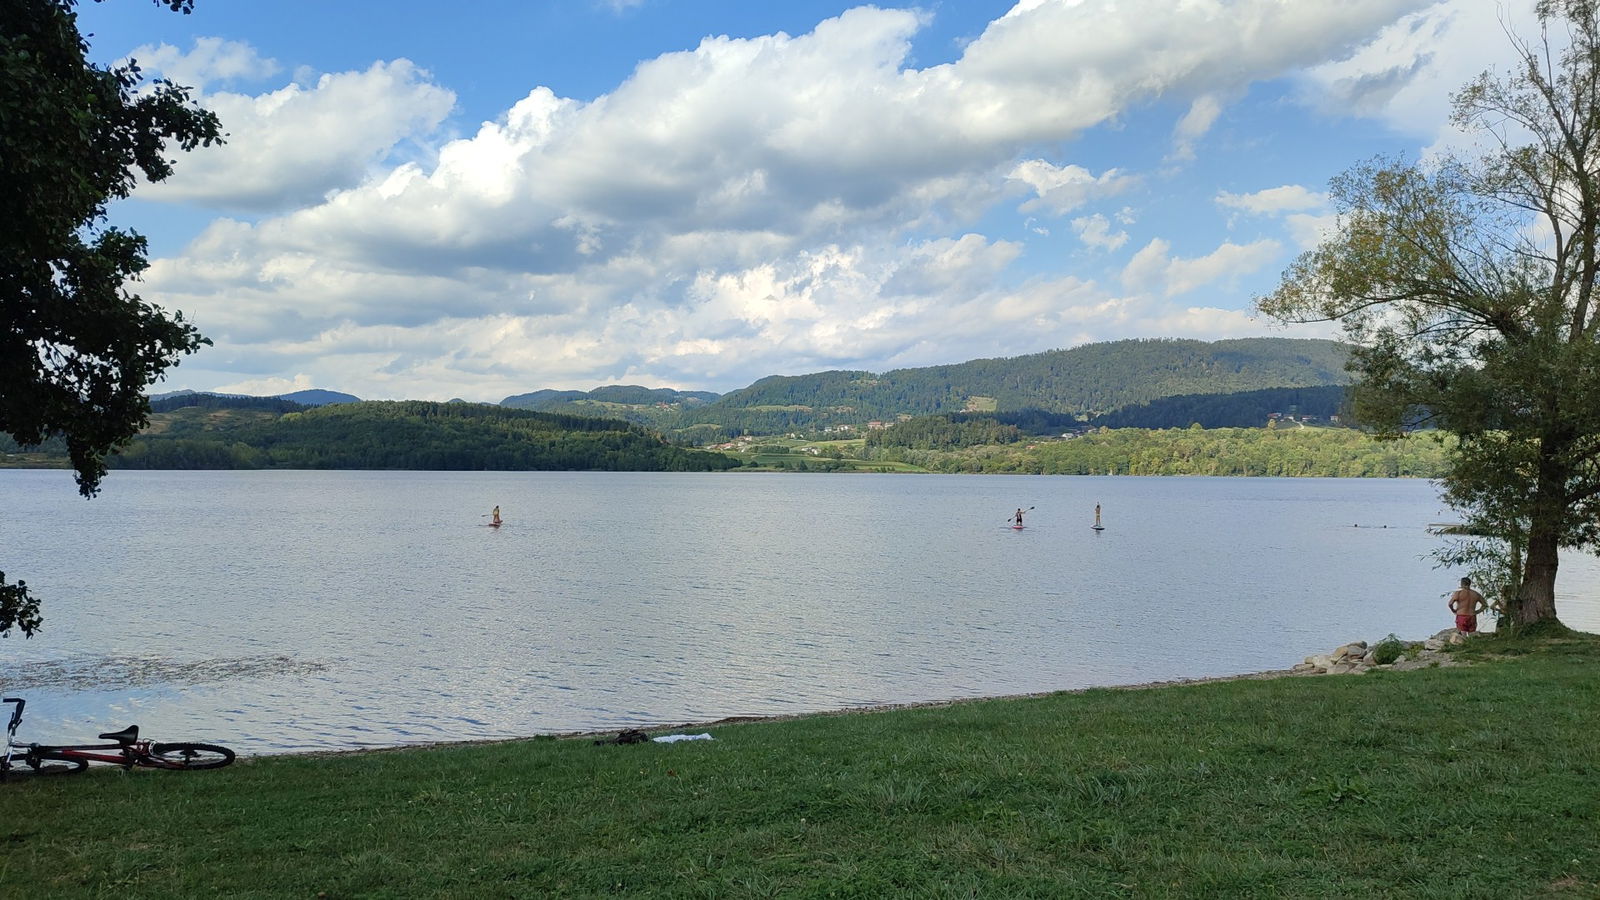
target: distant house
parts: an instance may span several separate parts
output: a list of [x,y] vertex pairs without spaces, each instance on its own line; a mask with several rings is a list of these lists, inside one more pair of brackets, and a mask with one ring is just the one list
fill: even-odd
[[885,423],[881,421],[874,420],[868,422],[866,427],[870,430],[883,430],[887,427]]

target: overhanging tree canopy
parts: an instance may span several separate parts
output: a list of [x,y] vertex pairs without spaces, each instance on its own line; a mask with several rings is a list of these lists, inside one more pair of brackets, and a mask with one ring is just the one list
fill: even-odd
[[1505,540],[1513,578],[1507,611],[1518,624],[1554,620],[1558,549],[1600,545],[1600,299],[1594,295],[1600,268],[1600,21],[1594,0],[1542,0],[1537,6],[1542,35],[1536,42],[1512,38],[1517,64],[1508,74],[1484,73],[1455,96],[1452,121],[1485,149],[1425,165],[1382,159],[1352,168],[1331,185],[1340,216],[1335,235],[1294,262],[1275,293],[1257,300],[1260,310],[1285,321],[1340,321],[1357,349],[1351,367],[1362,379],[1352,392],[1358,416],[1393,435],[1426,419],[1461,438],[1445,480],[1447,497],[1478,527]]
[[[0,430],[23,444],[36,444],[57,433],[65,437],[81,493],[92,497],[105,473],[104,456],[137,433],[149,417],[145,388],[206,341],[177,313],[169,315],[126,288],[147,266],[143,237],[105,224],[107,202],[129,196],[139,173],[154,183],[172,174],[172,162],[164,156],[170,143],[187,150],[221,141],[217,117],[194,106],[186,89],[161,79],[142,91],[138,66],[100,67],[87,61],[88,45],[76,27],[76,0],[0,0],[0,285]],[[28,635],[37,627],[37,605],[18,584],[9,587],[0,610],[0,636],[15,625]],[[174,11],[190,13],[193,0],[155,0]]]

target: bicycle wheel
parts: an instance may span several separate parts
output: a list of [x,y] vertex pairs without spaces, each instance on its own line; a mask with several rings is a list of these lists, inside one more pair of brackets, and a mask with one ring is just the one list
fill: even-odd
[[180,770],[220,768],[234,762],[235,754],[232,750],[219,746],[201,743],[153,743],[149,756],[137,760],[138,764],[159,768]]
[[12,773],[20,772],[28,774],[49,775],[71,774],[84,771],[88,765],[86,760],[80,758],[55,754],[47,752],[34,752],[24,758],[27,768],[12,767]]

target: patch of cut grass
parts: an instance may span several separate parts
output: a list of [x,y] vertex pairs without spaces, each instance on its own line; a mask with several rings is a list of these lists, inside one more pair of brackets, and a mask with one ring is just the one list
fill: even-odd
[[1137,690],[1116,689],[709,727],[716,741],[597,747],[587,740],[537,740],[331,756],[258,758],[208,773],[105,772],[0,785],[0,894],[9,898],[98,896],[379,897],[669,896],[1344,897],[1600,896],[1600,749],[1599,639],[1573,634],[1475,638],[1461,653],[1490,661],[1471,666],[1343,677],[1232,681]]

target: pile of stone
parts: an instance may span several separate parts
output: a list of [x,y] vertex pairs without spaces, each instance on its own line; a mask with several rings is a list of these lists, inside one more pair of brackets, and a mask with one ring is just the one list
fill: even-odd
[[1452,629],[1446,629],[1421,642],[1400,642],[1402,649],[1400,657],[1392,663],[1380,666],[1376,661],[1377,646],[1361,641],[1345,644],[1327,653],[1310,656],[1290,670],[1292,674],[1310,675],[1362,673],[1375,668],[1398,671],[1460,664],[1444,648],[1464,643],[1470,638]]

